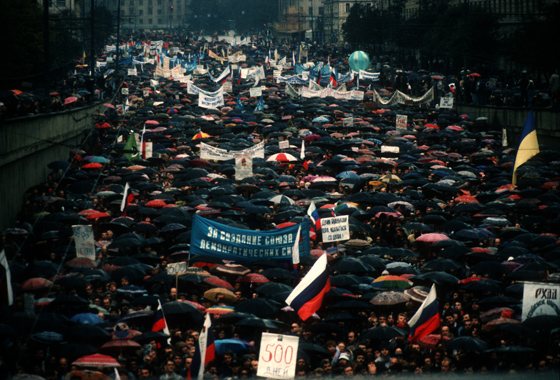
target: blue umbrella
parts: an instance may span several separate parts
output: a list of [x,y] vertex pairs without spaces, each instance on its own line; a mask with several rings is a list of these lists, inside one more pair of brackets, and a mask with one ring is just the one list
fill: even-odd
[[230,352],[236,353],[244,350],[253,348],[253,345],[248,342],[242,340],[236,339],[224,339],[220,340],[214,340],[215,349],[217,354],[223,354],[227,351],[232,351]]
[[89,324],[94,325],[105,322],[103,320],[103,319],[96,314],[90,313],[81,313],[74,315],[71,319],[73,322],[81,324]]
[[329,122],[329,119],[323,116],[321,116],[314,118],[312,121],[312,122],[317,123],[325,123]]
[[336,178],[343,179],[341,178],[346,178],[359,179],[360,177],[357,173],[350,171],[346,171],[342,172],[337,175],[336,174]]

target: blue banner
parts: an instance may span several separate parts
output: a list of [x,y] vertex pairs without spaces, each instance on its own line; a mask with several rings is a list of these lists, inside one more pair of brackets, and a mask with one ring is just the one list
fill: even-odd
[[195,215],[192,228],[190,252],[195,255],[207,255],[225,260],[240,261],[255,261],[265,259],[292,259],[292,251],[298,230],[301,225],[301,240],[299,244],[299,257],[310,257],[309,231],[310,227],[308,221],[292,226],[275,230],[257,231],[235,228]]

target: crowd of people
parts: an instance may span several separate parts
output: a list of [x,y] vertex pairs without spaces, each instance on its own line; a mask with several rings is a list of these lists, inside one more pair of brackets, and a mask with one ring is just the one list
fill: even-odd
[[[263,107],[249,93],[255,81],[234,76],[223,106],[213,109],[198,107],[198,95],[188,94],[186,84],[170,78],[154,77],[155,65],[145,63],[137,76],[115,77],[115,96],[81,145],[71,151],[68,158],[48,164],[53,171],[46,181],[28,190],[16,225],[3,233],[3,250],[9,264],[14,297],[12,306],[4,306],[0,323],[2,377],[36,375],[48,380],[117,378],[138,379],[180,380],[199,376],[190,371],[205,314],[209,312],[218,355],[204,368],[204,379],[257,378],[261,332],[272,332],[299,336],[296,378],[336,378],[382,376],[511,374],[558,376],[560,361],[559,317],[522,321],[523,281],[555,284],[559,279],[560,198],[558,193],[560,152],[544,150],[518,169],[516,185],[511,184],[515,149],[502,145],[501,132],[492,131],[484,120],[435,107],[435,103],[382,107],[371,101],[376,83],[361,82],[364,101],[298,97],[286,90],[286,84],[277,82],[256,40],[245,46],[230,46],[217,40],[179,42],[161,34],[150,39],[160,39],[185,55],[207,51],[198,66],[206,66],[216,78],[228,65],[210,57],[208,52],[242,51],[248,57],[238,68],[266,66],[266,78],[261,79]],[[311,256],[303,257],[295,272],[290,259],[226,262],[214,257],[189,254],[194,214],[241,229],[270,230],[308,221],[307,209],[313,202],[322,218],[349,214],[350,240],[324,244],[320,230],[310,229]],[[303,321],[284,301],[319,256],[328,255],[331,286],[315,316]],[[237,180],[235,160],[217,161],[200,159],[200,143],[227,150],[248,149],[264,141],[266,158],[253,157],[252,175]],[[431,284],[436,285],[441,327],[419,341],[409,341],[409,322],[428,294]],[[78,258],[71,226],[80,224],[91,225],[96,246],[95,259]],[[310,47],[307,59],[348,70],[348,56],[335,56],[331,50]],[[193,84],[209,93],[222,87],[199,68],[190,76]],[[135,133],[154,146],[152,156],[144,158],[125,144]],[[99,353],[113,357],[117,363],[79,364],[80,358]],[[169,335],[152,331],[160,303],[169,328]],[[183,261],[189,264],[179,275],[169,275],[168,268]],[[122,209],[126,183],[133,189],[133,201]],[[293,161],[268,161],[276,152],[294,155]],[[396,115],[407,115],[406,129],[396,129]],[[292,75],[291,68],[283,68],[282,75]],[[114,106],[128,104],[126,112]],[[327,87],[328,77],[317,84]]]

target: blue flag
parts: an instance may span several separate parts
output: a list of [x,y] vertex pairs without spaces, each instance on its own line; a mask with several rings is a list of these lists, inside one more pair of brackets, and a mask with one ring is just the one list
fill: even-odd
[[263,96],[261,95],[253,112],[264,111],[264,105]]
[[240,95],[238,93],[236,105],[235,109],[238,110],[244,110],[244,108],[243,104],[240,99]]

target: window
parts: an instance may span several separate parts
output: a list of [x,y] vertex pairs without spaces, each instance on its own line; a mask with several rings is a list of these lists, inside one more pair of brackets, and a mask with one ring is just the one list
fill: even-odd
[[143,6],[144,4],[143,0],[139,0],[139,6]]
[[153,13],[153,8],[148,8],[148,15],[152,15]]
[[157,4],[160,5],[162,5],[162,0],[158,0]]
[[144,22],[144,21],[141,17],[139,20],[138,18],[138,22],[141,26]]
[[162,9],[158,9],[157,12],[158,15],[162,15],[163,11],[162,13]]
[[160,18],[158,18],[158,24],[161,24],[159,25],[163,24],[163,20]]
[[139,15],[143,15],[143,11],[141,8],[139,11]]
[[59,7],[66,7],[66,0],[57,0],[56,2],[56,6]]
[[313,7],[309,7],[308,10],[308,15],[311,17],[313,17]]
[[153,24],[153,19],[149,18],[151,19],[148,19],[148,24]]
[[346,13],[349,13],[351,8],[351,3],[347,3],[345,4],[346,6]]
[[312,19],[310,22],[309,20],[309,28],[312,29],[314,28],[313,21]]

